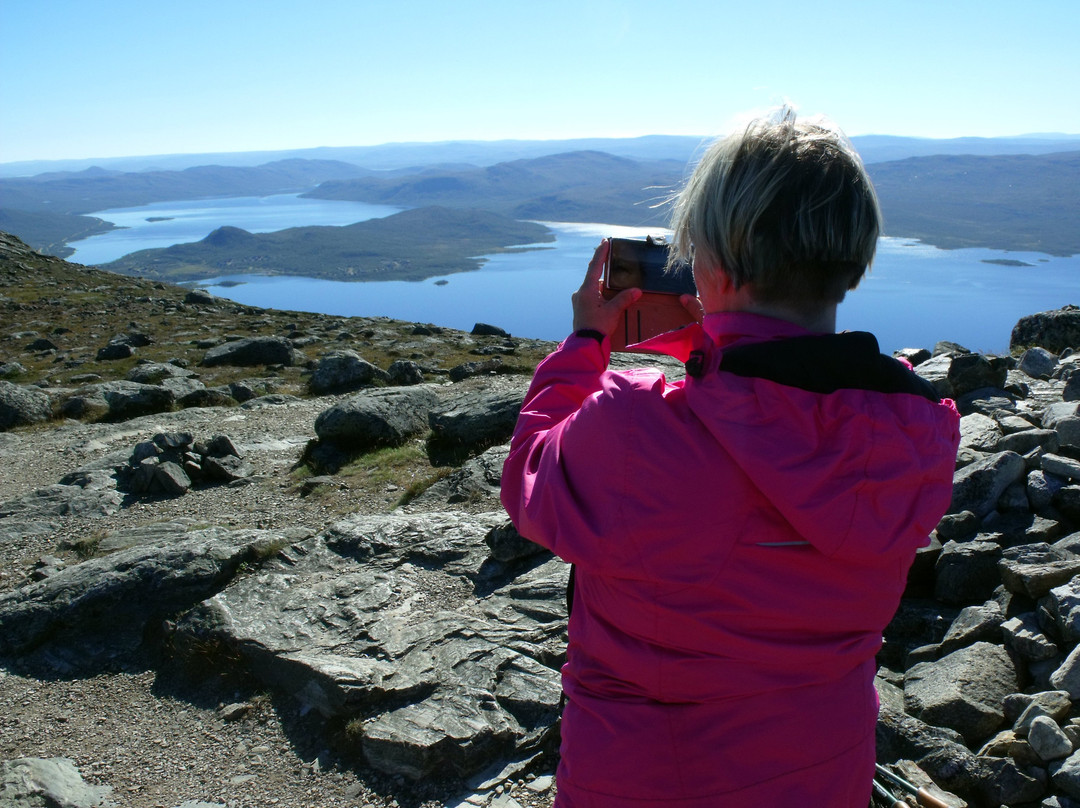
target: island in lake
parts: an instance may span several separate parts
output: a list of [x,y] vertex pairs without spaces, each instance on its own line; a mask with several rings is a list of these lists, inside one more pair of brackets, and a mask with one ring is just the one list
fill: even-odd
[[1009,267],[1034,267],[1035,264],[1015,259],[982,259],[981,262],[984,263]]
[[258,235],[235,227],[220,227],[201,241],[132,253],[100,268],[120,273],[176,281],[202,280],[225,275],[292,275],[343,281],[414,280],[478,269],[483,262],[482,256],[555,240],[549,229],[537,223],[519,221],[488,211],[434,207],[411,209],[389,216],[340,227],[322,226],[292,228]]

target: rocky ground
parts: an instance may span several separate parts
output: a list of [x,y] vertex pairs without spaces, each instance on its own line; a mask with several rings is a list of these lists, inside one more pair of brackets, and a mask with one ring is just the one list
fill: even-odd
[[[0,805],[14,805],[31,780],[65,792],[47,805],[206,808],[254,806],[550,806],[554,797],[561,659],[565,641],[565,566],[509,528],[497,499],[504,446],[535,363],[552,347],[479,326],[471,335],[418,324],[253,309],[161,283],[108,275],[37,255],[0,235]],[[948,805],[1074,806],[1080,804],[1080,622],[1080,360],[1080,311],[1063,309],[1017,324],[1015,357],[985,357],[948,344],[907,354],[920,374],[961,406],[963,434],[950,509],[912,569],[908,591],[879,656],[878,759],[942,795]]]
[[[384,369],[404,357],[423,367],[426,380],[447,383],[450,368],[496,359],[499,373],[527,384],[528,373],[549,346],[497,336],[475,336],[375,318],[345,318],[247,308],[219,300],[185,305],[186,289],[79,268],[34,254],[9,239],[0,245],[0,363],[9,381],[71,392],[87,384],[123,379],[142,361],[170,361],[196,369],[206,387],[257,377],[286,402],[278,405],[198,407],[146,415],[118,423],[56,420],[0,432],[0,504],[52,486],[74,470],[163,432],[187,431],[200,436],[229,434],[254,470],[242,483],[206,486],[179,497],[130,498],[116,509],[88,505],[82,513],[48,513],[40,532],[22,532],[12,541],[11,522],[26,523],[4,512],[0,538],[0,592],[11,592],[52,570],[78,564],[101,538],[123,530],[176,519],[240,529],[291,529],[312,534],[348,514],[391,512],[410,488],[420,491],[446,474],[429,460],[423,435],[340,471],[334,485],[319,486],[313,495],[300,495],[311,472],[298,464],[318,414],[349,394],[307,395],[309,369],[303,366],[197,367],[209,348],[227,336],[288,336],[314,358],[332,348],[351,348]],[[110,787],[112,804],[134,808],[199,804],[238,806],[421,806],[455,804],[473,794],[486,778],[435,777],[419,782],[375,770],[327,748],[334,730],[329,721],[294,698],[255,681],[242,669],[182,670],[159,658],[130,658],[117,669],[77,675],[28,674],[12,664],[0,669],[0,759],[68,757],[88,785]],[[537,760],[533,766],[486,789],[487,798],[509,805],[547,806],[553,797],[551,760]],[[99,360],[96,355],[116,337],[134,332],[153,339],[126,358]]]

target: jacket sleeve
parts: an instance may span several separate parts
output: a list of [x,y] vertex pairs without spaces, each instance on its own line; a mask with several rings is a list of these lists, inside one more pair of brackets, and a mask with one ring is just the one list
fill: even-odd
[[610,353],[608,339],[599,344],[594,338],[573,335],[538,366],[519,415],[501,480],[501,500],[518,532],[573,563],[587,563],[601,559],[614,561],[607,546],[615,535],[623,534],[618,523],[620,516],[617,493],[610,491],[612,472],[620,462],[620,443],[613,428],[611,407],[603,407],[619,382],[619,375],[605,373]]

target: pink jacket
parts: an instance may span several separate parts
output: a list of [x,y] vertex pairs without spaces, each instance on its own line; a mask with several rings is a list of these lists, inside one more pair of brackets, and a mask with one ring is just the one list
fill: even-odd
[[[790,323],[749,313],[710,314],[703,324],[654,340],[683,360],[693,353],[693,376],[672,384],[658,371],[607,372],[607,342],[573,335],[539,365],[521,412],[502,477],[502,501],[519,531],[577,566],[564,685],[568,698],[563,718],[557,804],[565,808],[664,805],[699,808],[735,805],[866,806],[869,801],[877,707],[873,678],[882,631],[897,607],[916,548],[924,544],[949,504],[960,419],[951,401],[930,401],[911,370],[880,354],[870,335],[815,337]],[[848,387],[864,375],[887,392]]]

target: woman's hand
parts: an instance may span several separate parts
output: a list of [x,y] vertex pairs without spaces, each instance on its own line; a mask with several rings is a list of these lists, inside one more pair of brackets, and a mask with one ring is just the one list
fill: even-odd
[[602,272],[610,246],[609,240],[604,239],[596,250],[590,263],[584,280],[581,286],[572,296],[574,332],[585,329],[594,330],[608,336],[614,332],[625,310],[642,296],[642,290],[637,288],[623,290],[610,300],[604,298],[602,294]]

